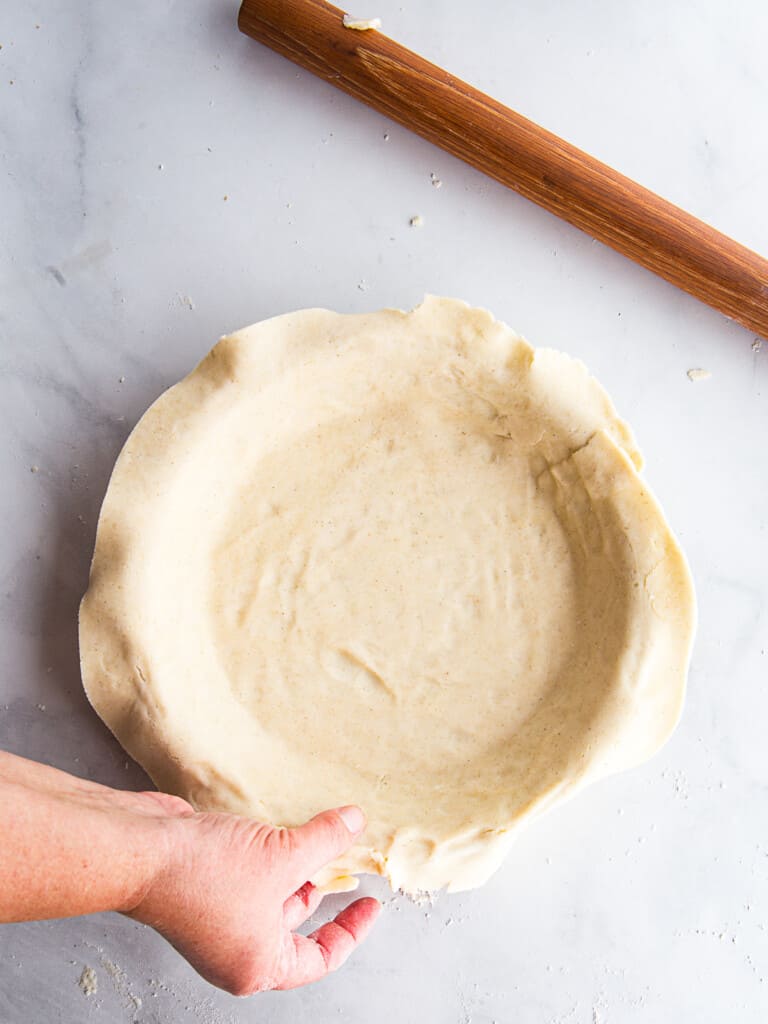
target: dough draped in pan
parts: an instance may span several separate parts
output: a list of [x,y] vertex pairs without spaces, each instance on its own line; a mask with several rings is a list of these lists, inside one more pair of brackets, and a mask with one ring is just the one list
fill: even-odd
[[680,714],[695,619],[694,591],[684,557],[643,477],[636,443],[604,391],[580,363],[560,353],[532,347],[488,313],[455,300],[428,297],[417,309],[347,316],[316,308],[281,316],[224,337],[190,375],[155,402],[132,433],[116,464],[101,513],[89,588],[79,613],[83,684],[96,711],[162,789],[187,797],[197,808],[227,810],[290,826],[328,807],[358,802],[370,819],[360,843],[316,880],[329,888],[349,888],[358,872],[378,872],[407,892],[477,887],[497,868],[521,824],[586,784],[651,756],[668,737]]

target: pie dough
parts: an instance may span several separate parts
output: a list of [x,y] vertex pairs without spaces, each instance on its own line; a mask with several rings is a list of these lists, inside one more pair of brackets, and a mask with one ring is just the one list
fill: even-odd
[[79,612],[83,682],[95,710],[161,789],[182,795],[198,808],[232,811],[282,825],[296,825],[324,808],[358,802],[370,821],[358,845],[315,880],[329,888],[352,888],[357,872],[379,872],[408,893],[479,886],[497,868],[522,824],[590,782],[648,758],[668,738],[680,714],[695,619],[694,593],[685,559],[640,471],[641,459],[630,430],[584,365],[558,352],[534,348],[487,312],[454,300],[429,297],[417,309],[348,316],[316,308],[281,316],[226,336],[187,378],[164,394],[141,419],[118,459],[101,513],[89,588]]

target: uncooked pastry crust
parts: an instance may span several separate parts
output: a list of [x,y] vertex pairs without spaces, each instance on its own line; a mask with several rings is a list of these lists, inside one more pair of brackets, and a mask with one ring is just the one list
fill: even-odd
[[132,433],[116,465],[101,513],[89,588],[80,611],[83,684],[96,711],[162,789],[183,795],[199,808],[223,809],[290,826],[325,808],[353,802],[363,805],[370,823],[360,843],[317,880],[330,888],[351,887],[353,873],[377,871],[408,892],[476,887],[497,868],[521,824],[590,782],[648,758],[667,739],[680,714],[695,617],[694,594],[684,558],[642,476],[636,443],[603,390],[579,362],[555,351],[535,349],[488,313],[457,301],[430,297],[409,314],[394,309],[361,316],[310,309],[262,322],[223,339],[188,377],[157,400]]

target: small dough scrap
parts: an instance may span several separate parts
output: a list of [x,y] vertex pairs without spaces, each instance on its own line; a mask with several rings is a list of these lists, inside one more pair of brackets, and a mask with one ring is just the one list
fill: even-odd
[[349,316],[312,308],[256,324],[221,340],[189,376],[158,399],[135,428],[116,463],[101,513],[89,588],[79,612],[83,682],[95,710],[162,789],[183,796],[200,809],[228,810],[290,827],[329,807],[358,803],[369,818],[359,843],[314,880],[328,888],[347,889],[362,871],[385,875],[394,888],[414,893],[477,887],[498,867],[522,825],[591,782],[646,759],[665,742],[680,715],[695,620],[694,592],[684,557],[644,479],[635,440],[604,391],[580,363],[556,351],[534,348],[487,312],[456,300],[427,297],[418,308]]
[[344,14],[343,19],[343,27],[357,31],[381,30],[382,22],[380,18],[376,17],[368,19],[357,18],[348,14]]
[[89,966],[85,966],[80,975],[78,982],[79,987],[85,996],[91,996],[96,994],[98,990],[98,979],[95,970]]

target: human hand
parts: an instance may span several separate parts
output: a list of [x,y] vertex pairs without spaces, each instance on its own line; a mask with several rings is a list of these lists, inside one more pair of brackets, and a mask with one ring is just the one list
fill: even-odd
[[182,801],[162,794],[141,794],[165,804],[168,814],[178,818],[178,826],[169,836],[168,859],[129,916],[155,927],[210,982],[238,996],[271,989],[289,989],[314,981],[337,969],[369,932],[381,908],[373,898],[358,899],[307,937],[294,932],[317,908],[323,896],[307,879],[349,847],[365,826],[365,818],[357,806],[325,811],[298,828],[280,829],[230,814],[198,813]]
[[366,825],[361,811],[353,806],[324,812],[297,829],[279,829],[234,815],[197,813],[184,799],[160,792],[121,792],[0,750],[0,922],[35,920],[119,910],[156,928],[211,982],[239,995],[271,988],[285,989],[310,982],[339,967],[369,931],[381,908],[375,899],[359,899],[307,938],[292,932],[318,907],[322,895],[306,880],[348,848]]

